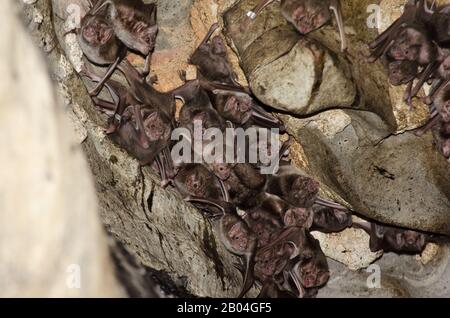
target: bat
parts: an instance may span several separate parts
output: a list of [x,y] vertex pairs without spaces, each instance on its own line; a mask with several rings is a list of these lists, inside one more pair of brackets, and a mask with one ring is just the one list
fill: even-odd
[[185,200],[192,203],[207,204],[211,205],[221,210],[223,214],[219,222],[219,231],[222,242],[229,252],[244,258],[245,264],[243,287],[238,297],[239,298],[243,297],[250,289],[254,283],[254,262],[256,250],[258,244],[256,236],[254,234],[244,221],[236,214],[236,209],[232,204],[218,200],[213,200],[190,197]]
[[237,87],[243,87],[237,82],[235,73],[233,71],[227,56],[226,47],[221,37],[219,36],[212,37],[213,33],[218,29],[219,25],[215,22],[210,28],[207,34],[198,47],[191,56],[188,63],[198,66],[197,67],[201,77],[209,81],[226,84]]
[[[289,22],[294,25],[301,34],[307,34],[320,28],[331,20],[332,14],[334,13],[337,23],[341,41],[341,51],[344,52],[347,48],[347,40],[345,32],[341,5],[339,0],[281,0],[280,3],[281,12],[284,18]],[[244,32],[247,31],[249,25],[257,16],[257,15],[275,0],[262,0],[253,10],[248,12],[241,23],[240,29]]]
[[154,50],[158,29],[156,21],[157,8],[155,4],[146,4],[140,0],[107,0],[102,2],[94,12],[102,10],[106,8],[107,13],[107,17],[117,37],[126,47],[135,52],[142,54],[146,59],[144,70],[142,76],[146,77],[149,73],[151,54]]
[[[104,84],[113,73],[120,61],[125,57],[126,49],[116,36],[112,27],[107,20],[104,14],[95,7],[94,7],[81,19],[80,28],[76,30],[78,42],[83,53],[90,62],[99,66],[109,66],[102,80],[100,80],[96,87],[89,92],[90,96],[95,96],[99,94]],[[93,11],[97,11],[96,15]]]
[[353,223],[352,218],[352,214],[347,210],[343,210],[320,206],[315,204],[313,207],[313,222],[311,227],[311,231],[319,231],[325,233],[335,233],[340,232],[352,226]]

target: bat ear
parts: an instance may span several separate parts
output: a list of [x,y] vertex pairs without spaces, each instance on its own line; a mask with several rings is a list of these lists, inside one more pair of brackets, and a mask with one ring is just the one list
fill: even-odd
[[236,100],[234,96],[230,96],[225,104],[224,109],[225,112],[231,111],[234,108],[233,104],[234,106],[235,100]]
[[404,242],[404,241],[402,233],[397,233],[395,239],[396,237],[396,240],[397,246],[402,246]]
[[372,228],[374,231],[376,237],[382,239],[384,237],[386,230],[386,228],[377,224],[373,223],[372,224]]
[[313,209],[309,209],[308,208],[307,213],[309,213],[308,217],[305,223],[305,228],[309,229],[310,228],[312,227],[314,219],[314,214],[312,210]]

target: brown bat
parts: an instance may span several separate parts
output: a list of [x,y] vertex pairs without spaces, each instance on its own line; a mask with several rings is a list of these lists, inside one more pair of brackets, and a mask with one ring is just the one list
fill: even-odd
[[174,180],[174,184],[183,197],[193,197],[211,200],[219,200],[228,201],[228,194],[222,182],[204,166],[200,164],[184,164],[178,172]]
[[158,108],[175,122],[175,111],[176,107],[175,103],[176,93],[172,92],[159,92],[151,85],[144,80],[136,69],[128,60],[124,59],[118,66],[118,68],[125,76],[130,85],[132,94],[135,99],[145,104],[151,105]]
[[275,234],[279,232],[284,226],[283,221],[277,213],[277,212],[272,210],[272,206],[268,203],[268,199],[262,199],[261,204],[254,208],[246,211],[246,216],[245,214],[244,219],[255,234],[258,239],[258,247],[262,247],[268,245]]
[[438,53],[437,47],[430,39],[430,37],[423,25],[417,24],[412,24],[401,27],[396,37],[389,46],[387,52],[388,55],[395,60],[407,60],[417,62],[418,64],[423,66],[431,64],[436,60]]
[[267,182],[265,186],[265,192],[276,195],[285,200],[292,205],[301,208],[310,208],[316,202],[319,190],[319,183],[304,174],[300,171],[289,165],[284,165],[279,168],[278,173],[267,178]]
[[254,261],[256,249],[258,244],[256,236],[254,234],[244,221],[236,214],[236,209],[232,204],[218,200],[203,199],[199,198],[189,197],[185,200],[189,202],[201,204],[208,204],[222,210],[223,214],[219,222],[219,231],[222,243],[224,244],[228,251],[236,255],[244,257],[245,265],[243,287],[238,297],[239,298],[243,297],[250,289],[254,283]]
[[235,74],[228,59],[225,45],[221,37],[219,36],[212,37],[213,33],[220,27],[215,22],[211,27],[199,46],[192,55],[189,60],[190,64],[196,65],[200,74],[200,79],[205,79],[209,81],[226,84],[237,87],[241,87],[241,85],[237,82]]
[[[345,51],[347,48],[347,42],[341,8],[340,0],[280,0],[281,13],[288,22],[292,23],[301,34],[307,34],[320,28],[331,20],[332,12],[335,15],[341,39],[341,51]],[[244,33],[248,28],[250,22],[256,18],[259,13],[275,0],[262,0],[253,10],[248,12],[241,24],[241,29]]]
[[[420,24],[419,28],[422,30],[426,27],[424,23],[429,20],[432,14],[427,7],[427,2],[423,0],[409,0],[405,6],[403,14],[387,29],[379,35],[376,39],[369,43],[369,48],[373,51],[369,58],[369,61],[373,62],[383,55],[387,53],[387,52],[397,39],[399,33],[404,29],[415,24]],[[404,38],[401,42],[405,42]]]
[[187,83],[184,88],[182,96],[184,104],[180,112],[179,118],[180,126],[188,128],[193,135],[194,131],[194,121],[197,120],[202,122],[202,127],[203,131],[210,128],[218,128],[224,132],[225,126],[225,122],[212,105],[209,96],[205,90],[200,86],[199,81],[193,81]]
[[404,99],[406,101],[410,100],[412,94],[411,94],[413,82],[418,74],[418,64],[413,61],[404,60],[402,61],[393,61],[388,64],[389,76],[389,80],[392,85],[396,86],[405,85],[407,84],[407,88],[405,92]]
[[[171,167],[165,162],[167,147],[168,147],[171,133],[173,127],[170,119],[167,115],[148,105],[140,105],[139,102],[132,97],[127,88],[120,83],[110,79],[105,83],[115,103],[113,103],[94,97],[93,103],[110,116],[110,123],[106,133],[112,135],[114,140],[136,158],[140,161],[141,165],[146,165],[152,163],[155,158],[159,169],[164,186],[168,182],[169,176],[167,172]],[[82,72],[94,82],[100,82],[100,77],[85,67]]]
[[272,280],[275,277],[281,274],[288,263],[289,257],[288,253],[283,244],[271,246],[268,245],[264,248],[258,250],[255,256],[255,275],[256,279],[264,284],[264,282]]
[[149,72],[151,54],[154,49],[158,31],[158,27],[156,23],[156,15],[157,9],[155,4],[145,4],[140,0],[107,0],[102,2],[94,12],[102,10],[106,7],[107,13],[107,17],[118,39],[133,51],[141,54],[146,58],[146,62],[142,76],[146,77]]
[[[89,92],[90,96],[95,96],[99,94],[104,84],[113,73],[120,61],[125,57],[126,49],[116,36],[112,27],[109,23],[104,14],[95,7],[94,7],[82,18],[80,28],[76,30],[79,44],[82,51],[89,61],[99,66],[109,66],[102,80],[100,80],[96,87]],[[97,10],[96,14],[92,13]]]
[[285,128],[282,122],[267,112],[264,108],[257,104],[255,100],[244,90],[238,91],[233,87],[228,88],[225,86],[221,89],[216,86],[211,85],[212,90],[209,90],[210,97],[214,107],[221,116],[235,125],[248,127],[254,125],[265,128],[278,128],[282,134],[285,132]]
[[254,213],[258,214],[269,215],[273,218],[276,217],[277,222],[281,222],[284,227],[289,227],[294,226],[309,229],[313,223],[313,213],[312,209],[301,208],[293,206],[286,201],[275,195],[265,193],[261,193],[256,200],[260,203],[256,207],[246,212],[250,215]]
[[306,233],[306,240],[303,242],[299,242],[300,244],[296,246],[299,250],[301,247],[301,252],[298,258],[298,262],[293,266],[292,277],[298,280],[305,289],[317,288],[326,284],[330,276],[327,260],[320,246],[319,241],[312,237],[310,234]]
[[382,250],[385,252],[394,252],[398,254],[420,254],[428,243],[431,241],[431,235],[426,234],[411,230],[381,225],[375,223],[361,222],[355,222],[354,226],[362,229],[370,235],[370,250],[374,252]]
[[324,207],[317,205],[313,205],[313,223],[311,227],[311,231],[317,231],[325,233],[335,233],[340,232],[352,226],[353,223],[352,218],[352,214],[347,210],[343,210],[326,207]]
[[[289,262],[286,264],[289,275],[294,282],[299,293],[299,297],[304,297],[304,288],[313,288],[323,286],[328,280],[330,275],[326,258],[321,249],[319,242],[306,232],[304,228],[296,227],[288,227],[281,232],[278,237],[267,246],[259,250],[258,253],[263,253],[275,247],[278,252],[289,255]],[[284,249],[277,248],[281,244]]]
[[257,204],[257,194],[261,192],[264,186],[266,179],[264,175],[260,174],[258,170],[250,164],[246,163],[238,163],[231,168],[229,178],[224,182],[228,190],[231,202],[237,206],[244,209],[251,208]]

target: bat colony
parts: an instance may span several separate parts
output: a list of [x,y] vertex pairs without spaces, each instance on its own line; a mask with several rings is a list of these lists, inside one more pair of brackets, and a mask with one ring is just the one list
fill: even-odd
[[[327,261],[318,241],[311,236],[310,231],[319,231],[327,233],[339,232],[353,225],[351,212],[339,204],[318,198],[319,183],[292,166],[285,157],[290,141],[281,146],[280,169],[275,175],[260,174],[260,165],[245,163],[180,164],[173,161],[170,154],[172,143],[170,137],[174,128],[183,127],[191,131],[193,120],[201,120],[203,129],[214,127],[222,130],[228,127],[247,127],[278,128],[284,133],[283,123],[267,111],[254,97],[249,88],[239,84],[228,59],[225,44],[219,35],[213,36],[219,25],[214,24],[188,61],[198,68],[198,78],[170,92],[158,92],[147,79],[151,58],[158,32],[155,4],[145,4],[140,0],[95,0],[90,10],[82,20],[80,28],[76,30],[79,43],[88,61],[97,66],[106,66],[108,71],[102,76],[96,75],[87,65],[81,73],[96,84],[89,94],[97,108],[108,115],[109,120],[106,132],[113,140],[143,165],[150,165],[160,173],[163,186],[173,185],[184,198],[195,205],[216,221],[222,242],[231,253],[241,256],[244,262],[236,266],[243,274],[242,298],[254,284],[261,287],[260,297],[314,297],[330,276]],[[446,24],[447,8],[430,12],[425,2],[410,1],[403,16],[393,26],[371,43],[373,61],[383,55],[389,63],[390,79],[394,85],[410,83],[419,75],[422,83],[432,80],[436,89],[430,99],[440,126],[441,147],[449,153],[450,88],[447,84],[445,43],[450,40],[450,21]],[[282,15],[304,34],[319,28],[331,19],[331,12],[335,13],[340,31],[343,51],[347,48],[339,0],[281,0]],[[420,253],[432,236],[404,229],[386,227],[373,223],[354,224],[371,234],[370,249],[401,253]],[[258,13],[274,0],[265,0],[243,19],[241,27],[244,31]],[[138,70],[126,59],[127,51],[139,54],[146,59],[144,70]],[[117,71],[121,72],[129,85],[112,80],[111,75]],[[177,119],[175,113],[175,99],[181,99],[184,104]],[[104,87],[111,96],[111,101],[97,97]],[[427,31],[433,24],[435,20],[436,37],[432,39]],[[418,91],[417,85],[408,94],[408,100]]]
[[450,160],[450,54],[450,6],[435,7],[435,0],[431,4],[426,0],[409,0],[406,4],[403,14],[385,31],[368,45],[372,52],[368,61],[373,62],[381,58],[388,69],[390,84],[395,85],[407,85],[404,100],[410,105],[425,83],[429,83],[431,87],[429,95],[421,99],[430,107],[431,117],[426,125],[415,132],[420,136],[432,128],[436,141],[437,147],[444,157]]

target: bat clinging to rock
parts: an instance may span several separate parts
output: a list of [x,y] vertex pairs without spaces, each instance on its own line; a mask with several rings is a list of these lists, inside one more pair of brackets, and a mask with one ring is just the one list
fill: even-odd
[[313,223],[311,227],[311,231],[319,231],[325,233],[335,233],[340,232],[347,228],[351,227],[353,223],[352,219],[352,215],[349,211],[337,209],[315,205],[313,208]]
[[217,177],[201,164],[186,164],[182,166],[174,180],[175,186],[184,197],[194,197],[211,200],[220,200],[227,201],[227,196],[223,187],[223,185]]
[[354,227],[361,228],[370,235],[370,250],[374,252],[382,250],[385,252],[394,252],[398,254],[420,254],[423,250],[428,242],[430,242],[430,236],[426,234],[411,230],[404,229],[381,225],[375,223],[361,222],[354,222]]
[[[347,41],[344,26],[341,7],[340,0],[280,0],[281,13],[285,19],[294,25],[301,34],[307,34],[320,28],[331,20],[332,12],[335,15],[340,35],[341,43],[341,51],[345,51],[347,48]],[[260,12],[275,0],[262,0],[255,8],[253,11],[249,11],[241,24],[241,30],[245,32],[250,24],[251,20],[255,19]]]
[[193,203],[210,205],[221,210],[223,214],[219,222],[219,231],[222,243],[224,244],[228,251],[236,255],[244,257],[245,265],[243,285],[242,289],[238,297],[240,298],[244,296],[254,284],[254,261],[257,245],[258,245],[256,236],[254,234],[244,221],[237,215],[235,207],[229,203],[218,200],[208,200],[190,197],[185,200]]
[[268,177],[265,188],[265,192],[276,195],[285,200],[293,206],[303,208],[309,208],[314,204],[318,197],[319,187],[319,183],[311,178],[305,175],[290,165],[282,165],[279,169],[278,174]]
[[103,10],[105,7],[107,11],[107,17],[111,24],[117,37],[126,47],[135,52],[142,54],[146,59],[146,64],[144,68],[144,76],[148,75],[151,54],[154,49],[158,31],[158,27],[156,23],[156,4],[144,4],[141,0],[107,0],[102,2],[97,10]]
[[112,27],[107,20],[104,14],[98,11],[96,15],[91,12],[98,9],[94,7],[81,19],[80,27],[77,31],[77,36],[80,47],[83,53],[89,61],[99,66],[109,66],[103,78],[90,93],[91,96],[98,95],[104,84],[112,74],[120,61],[125,57],[126,49],[116,36]]
[[212,37],[213,33],[220,27],[215,22],[211,27],[202,42],[189,59],[189,63],[197,66],[200,74],[204,79],[214,82],[228,84],[237,87],[242,87],[237,81],[227,56],[226,47],[221,37],[219,36]]

